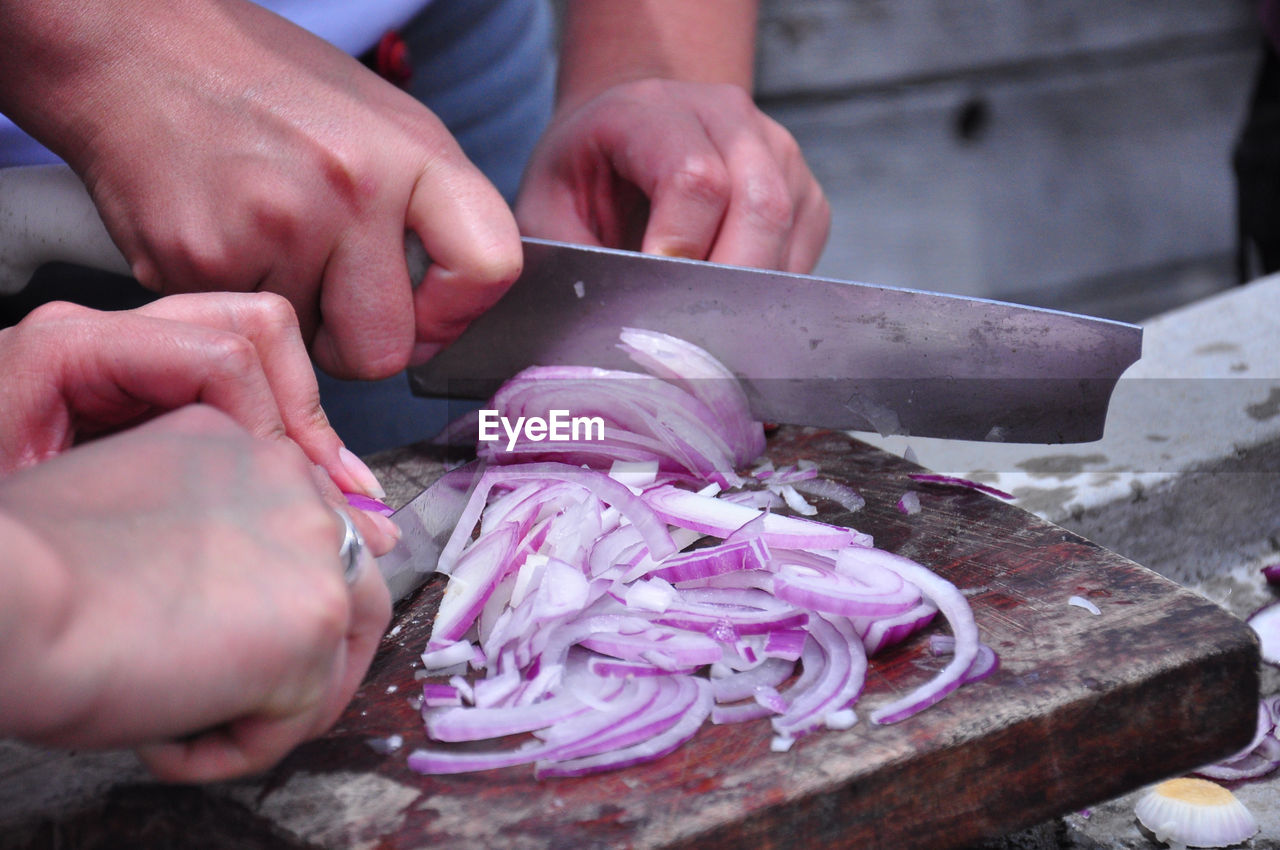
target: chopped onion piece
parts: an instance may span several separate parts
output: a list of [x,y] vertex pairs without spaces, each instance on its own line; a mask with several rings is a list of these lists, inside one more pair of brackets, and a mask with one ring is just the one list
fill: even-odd
[[1101,611],[1096,604],[1085,598],[1077,595],[1072,595],[1068,600],[1069,605],[1081,608],[1096,616],[1101,614]]
[[[811,460],[777,466],[760,456],[764,435],[732,373],[700,349],[666,335],[627,329],[621,345],[651,376],[574,366],[528,368],[499,389],[490,404],[510,420],[566,408],[606,422],[606,439],[548,444],[527,438],[482,446],[480,454],[494,463],[472,479],[463,514],[439,561],[448,582],[425,654],[422,714],[430,745],[409,753],[410,768],[425,773],[456,773],[532,764],[538,778],[583,775],[659,758],[692,737],[704,722],[729,723],[768,718],[774,730],[770,749],[785,751],[803,734],[852,728],[871,654],[922,629],[941,612],[953,634],[932,636],[935,654],[950,656],[944,668],[905,696],[871,713],[875,723],[893,723],[933,704],[956,687],[991,675],[1000,660],[980,639],[964,593],[916,562],[875,548],[869,534],[804,517],[818,512],[806,495],[858,511],[865,502],[852,488],[822,478]],[[920,480],[972,484],[940,475]]]
[[1248,624],[1260,638],[1262,660],[1270,664],[1280,666],[1280,602],[1273,602],[1258,610],[1247,619]]
[[352,493],[344,493],[348,506],[389,517],[394,511],[391,507],[379,500],[362,494]]
[[960,477],[928,473],[912,473],[907,476],[913,480],[922,482],[955,486],[979,491],[1005,500],[1014,499],[1013,495],[981,483]]

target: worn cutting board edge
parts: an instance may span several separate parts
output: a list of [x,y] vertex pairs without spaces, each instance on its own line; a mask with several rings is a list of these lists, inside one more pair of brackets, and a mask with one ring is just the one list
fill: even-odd
[[[857,727],[805,737],[788,753],[770,754],[768,723],[703,728],[691,743],[655,763],[583,779],[535,783],[527,768],[455,777],[419,777],[406,769],[404,755],[423,742],[420,722],[406,700],[414,691],[412,664],[425,639],[444,581],[437,579],[401,609],[355,702],[329,736],[301,748],[263,778],[195,790],[133,785],[111,789],[100,806],[80,813],[80,835],[164,834],[166,828],[204,835],[204,846],[434,848],[726,848],[895,847],[958,847],[1024,827],[1226,755],[1248,742],[1257,688],[1257,646],[1248,627],[1215,606],[1149,571],[995,499],[955,488],[921,488],[923,513],[907,519],[892,508],[916,467],[839,434],[786,428],[771,439],[770,452],[780,463],[803,455],[820,461],[825,474],[852,481],[869,500],[866,510],[825,517],[875,532],[879,545],[915,557],[972,592],[981,632],[1004,655],[1003,669],[989,680],[965,687],[919,716],[890,727],[871,726],[866,715],[896,689],[919,682],[933,666],[920,637],[875,659]],[[373,464],[397,504],[436,476],[442,467],[429,452],[407,449]],[[392,733],[406,735],[405,748],[385,757],[367,742]],[[1092,598],[1104,611],[1098,619],[1065,603],[1072,593]]]

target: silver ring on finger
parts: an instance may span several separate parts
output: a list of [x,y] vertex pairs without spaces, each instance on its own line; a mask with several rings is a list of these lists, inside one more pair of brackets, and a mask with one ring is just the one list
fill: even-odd
[[354,524],[348,512],[334,507],[335,512],[343,523],[344,529],[343,539],[339,548],[339,558],[344,570],[344,578],[348,585],[354,584],[361,574],[364,562],[365,546],[364,539]]

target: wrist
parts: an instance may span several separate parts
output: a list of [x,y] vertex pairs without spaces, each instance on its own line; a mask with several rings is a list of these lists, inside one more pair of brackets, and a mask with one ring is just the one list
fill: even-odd
[[566,9],[557,93],[558,109],[570,109],[617,85],[652,78],[701,83],[737,85],[750,93],[752,86],[755,53],[756,3],[749,0],[635,0],[572,0]]
[[[0,491],[0,539],[5,542],[0,554],[0,736],[39,740],[65,722],[66,702],[52,696],[47,687],[52,666],[49,661],[72,612],[71,584],[68,570],[60,557],[32,528],[9,510]],[[0,479],[1,492],[9,479]]]

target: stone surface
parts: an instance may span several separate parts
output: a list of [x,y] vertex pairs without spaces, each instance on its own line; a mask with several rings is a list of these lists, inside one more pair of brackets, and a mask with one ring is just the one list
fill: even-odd
[[[1261,577],[1260,568],[1280,559],[1280,317],[1280,275],[1258,281],[1152,319],[1144,325],[1144,357],[1118,382],[1103,440],[1091,444],[1053,447],[971,444],[903,438],[868,438],[884,448],[914,455],[925,467],[981,480],[1012,493],[1015,503],[1158,571],[1243,618],[1277,595]],[[1066,818],[1053,833],[1062,848],[1142,848],[1159,846],[1136,825],[1132,811],[1141,791]],[[1239,784],[1232,789],[1259,820],[1260,830],[1249,848],[1280,848],[1280,770],[1264,780]],[[1262,665],[1262,693],[1280,693],[1280,669]]]

